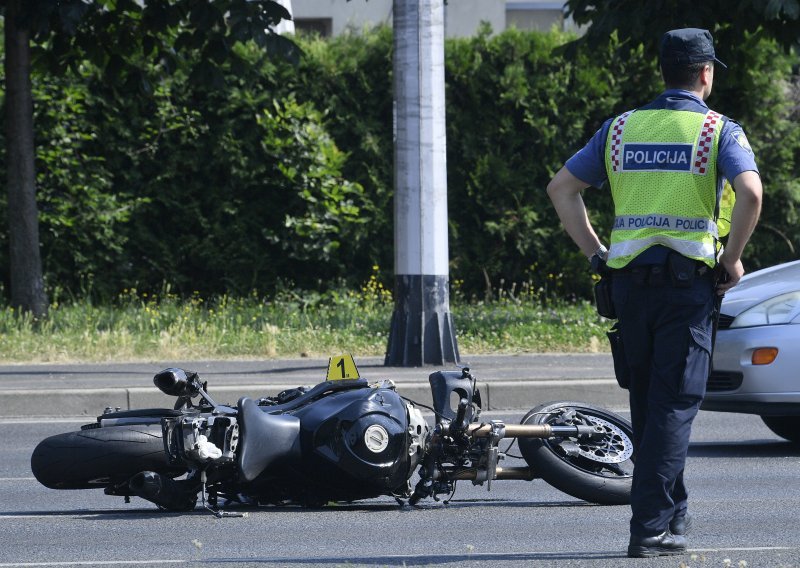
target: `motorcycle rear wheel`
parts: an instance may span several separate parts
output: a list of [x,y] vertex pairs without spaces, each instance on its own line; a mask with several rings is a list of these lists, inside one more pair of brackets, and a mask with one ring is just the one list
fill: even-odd
[[562,425],[581,423],[581,419],[565,417],[562,409],[573,410],[593,424],[601,426],[606,432],[604,440],[594,443],[579,442],[574,438],[558,438],[549,440],[532,438],[518,438],[521,453],[528,464],[545,482],[574,497],[590,502],[605,505],[621,505],[630,503],[634,455],[632,427],[628,420],[612,412],[582,402],[550,402],[534,408],[522,419],[521,423],[535,425],[543,424]]
[[153,471],[170,475],[180,475],[181,471],[170,471],[162,439],[161,424],[144,424],[96,428],[55,435],[47,438],[38,444],[31,457],[31,468],[37,480],[45,486],[55,489],[77,489],[98,488],[127,481],[132,476],[142,471]]

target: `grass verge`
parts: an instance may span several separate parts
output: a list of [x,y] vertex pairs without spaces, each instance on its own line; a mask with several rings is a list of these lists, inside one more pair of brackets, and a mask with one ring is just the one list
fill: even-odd
[[[285,292],[270,300],[253,295],[237,298],[226,296],[206,300],[198,296],[182,299],[168,293],[153,297],[130,290],[108,305],[97,305],[85,300],[53,304],[46,319],[37,321],[8,307],[0,309],[0,362],[69,362],[190,360],[194,359],[265,358],[320,356],[349,352],[357,356],[382,356],[386,349],[393,306],[390,293],[373,280],[359,291],[332,291],[324,294]],[[531,294],[514,297],[505,292],[483,301],[466,301],[456,295],[451,304],[461,354],[545,352],[594,352],[606,350],[605,331],[609,326],[587,302],[545,301]]]

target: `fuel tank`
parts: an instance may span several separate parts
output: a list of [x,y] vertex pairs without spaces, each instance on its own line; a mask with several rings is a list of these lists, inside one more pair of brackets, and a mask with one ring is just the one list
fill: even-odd
[[409,409],[406,403],[393,389],[365,387],[334,392],[292,412],[300,421],[300,441],[304,475],[311,477],[319,489],[328,488],[331,494],[340,494],[355,499],[389,493],[407,487],[407,481],[420,459],[409,429]]

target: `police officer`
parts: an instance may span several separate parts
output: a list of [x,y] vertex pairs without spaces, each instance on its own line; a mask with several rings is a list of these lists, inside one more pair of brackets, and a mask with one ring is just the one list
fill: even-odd
[[[616,372],[627,376],[636,453],[631,500],[629,557],[644,557],[679,554],[686,550],[686,535],[691,525],[683,476],[692,422],[705,394],[712,343],[712,315],[715,297],[738,283],[744,272],[740,257],[758,219],[763,191],[754,156],[740,125],[708,108],[704,102],[711,93],[716,66],[726,67],[716,58],[711,33],[700,29],[679,29],[665,33],[660,46],[660,64],[666,90],[650,104],[607,120],[586,146],[570,158],[546,189],[567,232],[587,257],[605,260],[613,273],[612,296],[626,361]],[[616,212],[609,251],[601,244],[588,218],[580,192],[589,186],[600,187],[608,180]],[[735,194],[728,239],[723,251],[719,240],[720,210],[724,208],[723,190],[730,180]],[[728,273],[728,282],[719,283],[714,275],[718,267]]]

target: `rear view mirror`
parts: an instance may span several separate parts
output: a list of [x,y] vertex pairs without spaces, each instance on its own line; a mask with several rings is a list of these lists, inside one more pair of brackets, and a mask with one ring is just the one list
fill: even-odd
[[184,397],[192,397],[198,394],[200,385],[197,382],[197,374],[193,372],[188,372],[178,368],[168,368],[155,375],[153,380],[155,385],[164,393],[171,396]]

